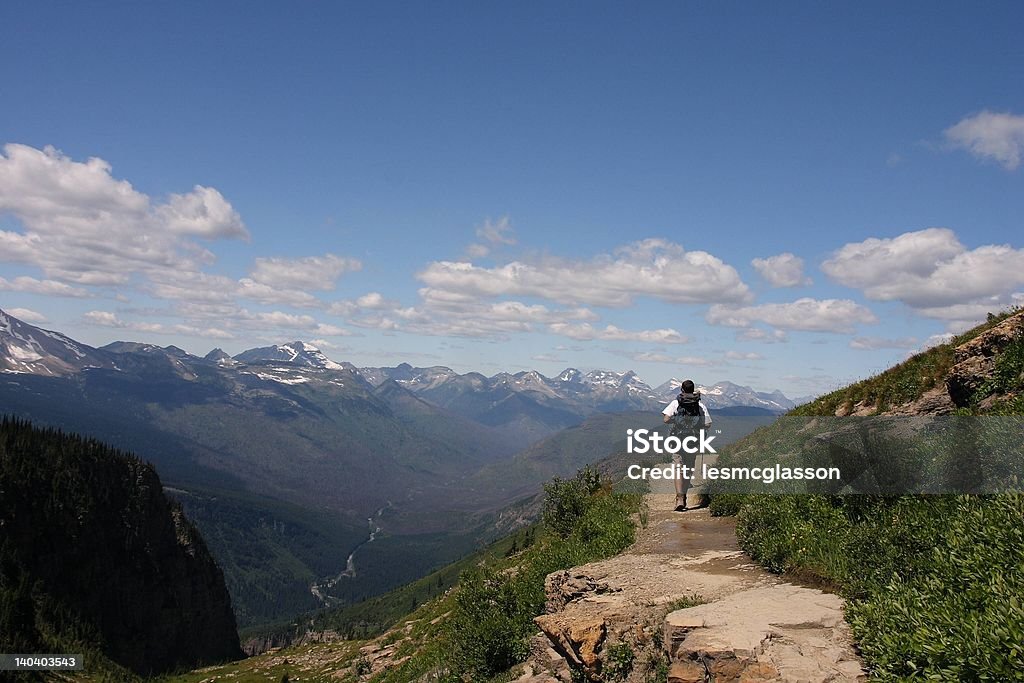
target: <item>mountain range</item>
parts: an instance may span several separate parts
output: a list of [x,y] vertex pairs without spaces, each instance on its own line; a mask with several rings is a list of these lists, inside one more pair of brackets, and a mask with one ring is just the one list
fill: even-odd
[[[263,622],[322,605],[350,602],[414,579],[496,536],[501,507],[552,476],[575,472],[576,461],[551,455],[536,444],[568,428],[581,427],[595,459],[611,451],[624,427],[601,416],[631,411],[653,417],[674,394],[670,383],[654,390],[631,372],[566,370],[552,379],[534,371],[487,376],[439,367],[361,367],[331,360],[313,345],[302,341],[250,349],[232,357],[218,348],[201,358],[176,347],[120,341],[96,349],[57,332],[40,329],[0,311],[0,412],[99,439],[152,461],[166,487],[196,521],[224,572],[240,626]],[[704,389],[711,408],[745,405],[776,412],[786,408],[785,397],[723,383]],[[327,597],[311,590],[323,576],[337,576],[358,545],[357,569],[334,583]],[[504,485],[517,452],[528,453],[514,464],[515,486]]]

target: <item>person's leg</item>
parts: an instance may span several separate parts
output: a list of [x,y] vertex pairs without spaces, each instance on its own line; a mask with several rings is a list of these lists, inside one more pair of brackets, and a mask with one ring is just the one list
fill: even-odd
[[[677,493],[676,504],[676,510],[686,511],[687,507],[686,499],[687,493],[691,486],[691,482],[690,477],[684,476],[676,477],[676,489]],[[695,454],[684,452],[680,454],[681,465],[689,468],[688,473],[692,476],[695,463]]]
[[[675,494],[676,492],[674,508],[677,512],[685,509],[685,497],[689,482],[681,476],[675,476],[674,479]],[[672,461],[673,465],[682,465],[681,455],[677,453],[672,455]]]

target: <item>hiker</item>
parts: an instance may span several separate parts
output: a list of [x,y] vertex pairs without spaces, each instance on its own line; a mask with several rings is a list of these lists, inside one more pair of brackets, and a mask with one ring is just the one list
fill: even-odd
[[[681,440],[689,436],[699,435],[700,430],[710,425],[712,420],[707,408],[700,400],[700,394],[696,392],[694,382],[688,379],[680,384],[680,394],[662,411],[664,423],[672,423],[671,433]],[[679,511],[687,511],[686,495],[691,483],[688,479],[678,475],[675,479],[676,496],[674,510]],[[692,469],[696,461],[696,453],[681,451],[672,455],[673,464],[686,466]]]

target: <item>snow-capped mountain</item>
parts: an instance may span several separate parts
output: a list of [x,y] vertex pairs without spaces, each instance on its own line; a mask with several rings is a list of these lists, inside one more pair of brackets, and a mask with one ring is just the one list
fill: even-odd
[[[393,380],[429,401],[476,419],[492,419],[485,416],[492,412],[502,414],[494,416],[494,420],[502,419],[517,411],[525,411],[535,415],[541,411],[558,412],[561,416],[557,423],[576,421],[596,412],[611,412],[625,410],[648,410],[657,407],[660,400],[652,389],[632,372],[618,372],[599,370],[585,373],[570,367],[552,379],[536,371],[503,372],[487,377],[478,373],[460,374],[447,367],[416,368],[404,363],[392,368],[360,368],[359,372],[370,384],[379,385],[388,380]],[[509,402],[514,395],[516,402]]]
[[263,362],[282,362],[296,365],[322,369],[339,370],[345,369],[343,365],[331,360],[315,346],[309,343],[301,341],[296,341],[287,344],[263,347],[246,350],[233,357],[235,361],[252,364]]
[[[313,344],[301,341],[246,350],[232,357],[216,348],[202,359],[176,347],[120,341],[98,349],[79,343],[59,333],[36,328],[0,311],[0,371],[55,376],[71,375],[90,368],[137,372],[144,368],[170,370],[180,378],[191,381],[200,376],[202,367],[214,367],[245,383],[258,380],[290,385],[320,382],[340,386],[363,384],[366,388],[377,387],[390,380],[424,400],[455,413],[491,425],[528,424],[528,429],[541,433],[571,425],[594,413],[657,410],[677,395],[680,380],[674,379],[653,389],[632,371],[593,370],[585,372],[569,367],[553,378],[532,370],[513,373],[502,372],[489,377],[473,372],[461,374],[445,366],[414,367],[406,362],[394,367],[362,367],[332,360]],[[757,407],[781,413],[795,404],[779,391],[766,393],[725,381],[699,388],[709,409],[736,406]]]
[[412,391],[416,392],[433,388],[459,375],[456,372],[446,366],[435,366],[424,368],[415,368],[407,363],[403,363],[393,368],[383,367],[377,368],[369,367],[359,368],[358,371],[371,385],[378,386],[388,380],[392,380]]
[[0,310],[0,372],[33,374],[48,376],[63,376],[76,373],[86,368],[115,368],[114,357],[103,351],[75,341],[60,333],[46,330],[25,323]]
[[[795,407],[795,403],[778,390],[771,392],[759,392],[747,386],[738,385],[728,381],[722,381],[709,386],[697,384],[696,388],[709,409],[740,406],[749,407],[758,407],[777,412],[787,411]],[[654,390],[663,402],[672,401],[678,394],[682,380],[672,378]]]

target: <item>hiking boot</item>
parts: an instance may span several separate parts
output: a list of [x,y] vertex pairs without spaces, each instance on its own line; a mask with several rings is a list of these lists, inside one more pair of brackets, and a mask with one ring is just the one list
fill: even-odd
[[681,512],[687,510],[686,499],[686,495],[677,495],[675,498],[675,503],[674,510]]

